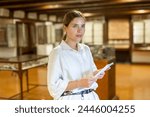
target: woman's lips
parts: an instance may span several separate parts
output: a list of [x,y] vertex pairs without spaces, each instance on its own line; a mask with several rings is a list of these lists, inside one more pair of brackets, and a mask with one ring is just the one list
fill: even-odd
[[83,36],[81,35],[76,35],[76,37],[81,38]]

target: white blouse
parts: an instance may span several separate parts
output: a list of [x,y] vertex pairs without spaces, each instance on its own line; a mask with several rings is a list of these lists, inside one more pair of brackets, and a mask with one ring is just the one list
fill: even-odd
[[[82,78],[89,77],[93,71],[97,70],[96,66],[95,66],[91,52],[89,48],[89,47],[84,44],[78,44],[78,51],[75,50],[70,47],[66,42],[62,40],[61,44],[52,50],[49,56],[47,75],[47,77],[48,89],[51,96],[55,99],[59,99],[60,97],[67,87],[69,81],[78,80]],[[97,84],[95,81],[91,86],[90,88],[95,89],[99,86]],[[78,92],[82,90],[84,90],[87,88],[77,88],[71,91],[74,92]]]

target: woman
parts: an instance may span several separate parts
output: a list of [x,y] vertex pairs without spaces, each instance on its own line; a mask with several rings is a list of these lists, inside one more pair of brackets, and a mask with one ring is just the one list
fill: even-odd
[[[81,40],[84,34],[85,30],[85,18],[81,12],[76,10],[72,10],[65,14],[63,22],[64,24],[64,30],[66,34],[65,34],[64,38],[60,44],[60,45],[53,49],[49,56],[48,69],[48,75],[47,73],[48,79],[48,89],[50,93],[50,94],[54,99],[65,100],[94,100],[98,100],[99,98],[97,94],[94,91],[98,86],[96,82],[97,78],[94,78],[93,75],[97,73],[97,69],[93,61],[93,60],[89,47],[83,44],[79,43]],[[103,77],[104,75],[103,73],[102,75],[98,76],[99,79]]]

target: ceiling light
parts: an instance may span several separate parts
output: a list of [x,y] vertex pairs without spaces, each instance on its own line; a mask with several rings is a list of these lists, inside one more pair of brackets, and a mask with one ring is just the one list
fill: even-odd
[[133,13],[139,14],[150,13],[150,10],[144,10],[140,9],[142,10],[134,10]]
[[94,14],[90,13],[84,13],[82,14],[86,17],[92,16]]
[[56,5],[58,4],[54,5],[47,5],[41,8],[48,9],[58,8],[62,5]]

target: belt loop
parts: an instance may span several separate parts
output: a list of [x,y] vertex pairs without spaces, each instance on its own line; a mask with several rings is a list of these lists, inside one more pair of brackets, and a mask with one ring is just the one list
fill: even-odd
[[81,100],[84,100],[84,95],[85,94],[81,93]]

